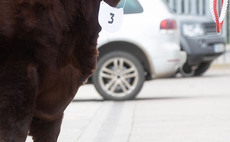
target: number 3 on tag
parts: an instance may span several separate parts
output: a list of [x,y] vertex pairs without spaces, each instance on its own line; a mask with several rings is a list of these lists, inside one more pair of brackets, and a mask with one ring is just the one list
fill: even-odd
[[112,13],[110,13],[111,17],[111,21],[108,21],[109,24],[113,24],[114,19],[112,18],[116,15]]
[[110,6],[106,3],[103,1],[101,1],[100,6],[98,17],[99,24],[101,25],[103,31],[104,30],[108,32],[114,32],[118,31],[121,28],[123,19],[123,8],[115,8]]

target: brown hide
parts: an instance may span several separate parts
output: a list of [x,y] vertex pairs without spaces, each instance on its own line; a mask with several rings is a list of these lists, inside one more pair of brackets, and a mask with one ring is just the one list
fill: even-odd
[[[26,136],[29,130],[35,142],[56,142],[60,129],[63,112],[68,105],[72,100],[78,89],[83,83],[93,72],[96,67],[96,61],[98,53],[97,48],[97,38],[101,28],[98,22],[98,12],[100,0],[1,0],[0,3],[0,142],[21,142],[25,141]],[[118,0],[105,0],[109,5],[114,6],[120,1]]]

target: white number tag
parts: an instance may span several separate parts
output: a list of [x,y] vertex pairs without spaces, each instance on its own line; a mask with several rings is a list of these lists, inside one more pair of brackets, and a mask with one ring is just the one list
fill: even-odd
[[109,6],[106,2],[102,1],[101,0],[100,6],[98,18],[99,23],[101,26],[103,30],[110,32],[114,32],[118,31],[121,27],[122,26],[123,14],[123,8],[116,8]]

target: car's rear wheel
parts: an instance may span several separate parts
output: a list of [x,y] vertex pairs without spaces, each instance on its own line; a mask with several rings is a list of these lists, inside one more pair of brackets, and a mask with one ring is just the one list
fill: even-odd
[[95,72],[92,78],[93,79],[93,83],[96,89],[99,93],[104,99],[113,100],[125,100],[134,99],[141,89],[143,85],[144,81],[144,77],[145,77],[143,68],[140,62],[132,55],[126,52],[119,51],[115,51],[107,54],[101,57],[98,62],[98,68]]
[[179,69],[179,70],[182,76],[185,77],[190,77],[194,76],[195,72],[195,71],[192,66],[191,66],[186,63]]
[[194,66],[188,65],[186,62],[183,66],[183,67],[180,68],[180,72],[184,78],[185,77],[200,76],[208,70],[211,64],[211,62],[202,62],[204,63],[200,63],[199,65]]
[[211,64],[211,62],[205,62],[201,63],[195,71],[194,77],[195,76],[199,76],[206,72],[209,68]]

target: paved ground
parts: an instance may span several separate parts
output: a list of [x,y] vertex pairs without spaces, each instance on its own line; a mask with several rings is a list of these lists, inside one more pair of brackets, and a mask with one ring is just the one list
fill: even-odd
[[[61,133],[59,138],[59,142],[230,142],[230,136],[230,67],[215,67],[202,77],[190,78],[175,78],[159,79],[145,83],[143,90],[139,94],[137,99],[133,101],[118,102],[108,101],[103,101],[91,85],[82,86],[75,100],[66,110]],[[31,142],[30,136],[26,142]]]

